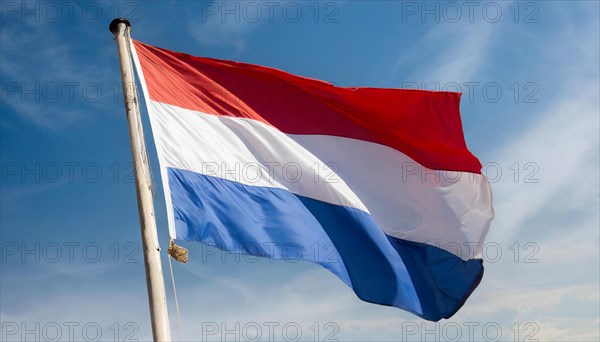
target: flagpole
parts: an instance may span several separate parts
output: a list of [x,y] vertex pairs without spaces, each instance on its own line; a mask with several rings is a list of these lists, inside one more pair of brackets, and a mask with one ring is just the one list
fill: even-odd
[[160,256],[160,250],[157,233],[150,179],[150,169],[146,155],[146,149],[137,95],[129,46],[131,25],[127,19],[117,18],[110,23],[109,28],[114,35],[116,41],[121,74],[124,101],[129,130],[130,142],[133,159],[138,207],[141,229],[146,277],[153,336],[154,341],[171,341],[171,337],[166,298],[166,294]]

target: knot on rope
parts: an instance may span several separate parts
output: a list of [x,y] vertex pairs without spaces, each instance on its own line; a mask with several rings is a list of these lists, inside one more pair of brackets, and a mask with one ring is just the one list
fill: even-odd
[[177,261],[184,263],[187,263],[188,259],[188,251],[186,248],[179,246],[175,245],[174,240],[171,239],[170,242],[168,249],[168,254],[172,257]]

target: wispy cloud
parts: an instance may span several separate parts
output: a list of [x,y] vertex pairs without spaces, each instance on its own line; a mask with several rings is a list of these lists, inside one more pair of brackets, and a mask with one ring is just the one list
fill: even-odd
[[[494,41],[493,36],[497,29],[496,25],[485,22],[475,23],[441,23],[432,28],[409,50],[403,52],[391,69],[386,82],[390,82],[397,77],[399,72],[403,71],[401,80],[411,82],[426,82],[430,88],[435,81],[441,83],[471,81],[485,63],[485,59]],[[424,60],[423,56],[428,56]]]
[[[79,58],[82,47],[79,40],[66,39],[57,24],[46,22],[23,23],[3,25],[0,35],[2,46],[0,53],[0,64],[2,68],[2,87],[1,92],[2,103],[8,105],[23,119],[43,129],[58,132],[77,123],[91,120],[90,109],[96,105],[92,101],[86,101],[84,89],[93,82],[94,87],[88,93],[95,98],[100,84],[104,85],[106,69],[98,65],[90,65],[88,61]],[[105,94],[108,89],[103,86]]]
[[264,5],[265,1],[259,1],[253,2],[251,7],[248,11],[247,4],[240,2],[233,2],[220,0],[212,2],[202,2],[201,10],[188,23],[192,37],[198,42],[203,45],[232,46],[236,49],[238,53],[245,49],[247,36],[268,20],[269,16],[263,13],[266,7]]
[[[535,222],[543,222],[545,226],[533,231],[541,237],[565,231],[560,228],[552,229],[552,223],[543,220],[550,215],[556,219],[558,213],[566,213],[573,226],[568,229],[570,233],[579,228],[594,236],[590,226],[577,227],[586,222],[598,226],[599,184],[598,176],[600,147],[599,116],[600,106],[598,98],[599,84],[597,30],[595,34],[590,34],[598,25],[598,18],[573,24],[571,20],[563,20],[564,28],[554,39],[564,43],[558,47],[556,43],[544,42],[538,45],[542,55],[555,57],[547,60],[544,68],[552,68],[560,81],[555,92],[547,94],[539,106],[523,108],[523,112],[511,113],[506,115],[519,115],[537,118],[517,131],[513,131],[503,144],[485,153],[485,159],[504,165],[531,162],[534,167],[521,171],[520,181],[516,182],[512,174],[505,175],[494,187],[497,216],[494,224],[502,228],[496,238],[509,240],[521,233],[531,232]],[[536,170],[536,183],[523,182],[523,176],[533,174]],[[564,69],[554,64],[565,65]]]
[[[453,25],[449,24],[435,27],[425,38],[426,40],[423,44],[427,44],[425,49],[429,48],[436,49],[438,53],[432,53],[433,59],[432,63],[420,70],[416,70],[408,76],[408,80],[416,80],[428,82],[436,81],[441,83],[469,81],[475,76],[483,64],[493,39],[491,39],[495,26],[488,23],[478,23],[471,26],[463,25]],[[444,45],[444,42],[458,42],[455,44],[447,44],[443,49],[437,50],[436,45]],[[462,37],[458,41],[449,37]]]

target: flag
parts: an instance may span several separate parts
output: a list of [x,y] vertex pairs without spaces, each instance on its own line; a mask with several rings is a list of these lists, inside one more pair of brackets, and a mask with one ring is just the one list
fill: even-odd
[[481,162],[467,149],[462,130],[459,93],[396,89],[338,87],[328,83],[261,66],[183,54],[133,41],[130,47],[144,94],[158,156],[165,197],[170,235],[175,239],[201,242],[227,251],[281,259],[300,259],[318,263],[341,279],[364,301],[401,308],[428,320],[448,319],[460,308],[479,283],[483,274],[482,247],[493,213],[489,182],[481,172]]

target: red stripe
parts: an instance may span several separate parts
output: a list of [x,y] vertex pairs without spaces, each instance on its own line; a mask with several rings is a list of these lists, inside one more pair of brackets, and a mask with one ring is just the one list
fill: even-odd
[[156,101],[210,114],[248,118],[267,123],[288,134],[314,134],[347,137],[382,144],[401,151],[422,165],[431,169],[480,173],[481,164],[466,147],[459,111],[461,93],[395,89],[367,88],[347,88],[337,87],[322,81],[296,76],[271,68],[229,61],[196,57],[151,46],[134,41],[146,82],[150,98]]

